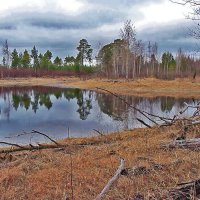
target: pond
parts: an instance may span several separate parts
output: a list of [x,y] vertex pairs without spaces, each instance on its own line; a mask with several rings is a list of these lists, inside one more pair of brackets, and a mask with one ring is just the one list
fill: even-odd
[[[16,137],[24,132],[31,132],[31,130],[36,130],[47,134],[54,139],[60,139],[68,137],[81,137],[97,135],[98,134],[95,130],[106,133],[139,127],[143,127],[144,126],[135,119],[138,117],[144,119],[139,113],[131,109],[123,102],[119,99],[111,95],[92,91],[76,89],[65,89],[52,87],[37,86],[33,87],[0,87],[0,141],[16,142],[20,144],[30,142],[34,143],[39,142],[49,142],[43,136],[27,135]],[[150,98],[131,96],[123,96],[124,99],[131,104],[145,111],[163,116],[172,116],[177,113],[180,109],[184,107],[184,102],[193,105],[197,102],[197,100],[191,99],[178,99],[171,97],[162,97]],[[189,111],[184,114],[189,115]],[[68,128],[70,131],[68,134]]]

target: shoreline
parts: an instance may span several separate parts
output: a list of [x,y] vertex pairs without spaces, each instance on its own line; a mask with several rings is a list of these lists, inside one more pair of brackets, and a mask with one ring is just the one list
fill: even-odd
[[128,81],[124,80],[111,81],[107,79],[94,79],[82,80],[78,78],[74,77],[67,77],[51,78],[45,77],[47,78],[32,78],[28,79],[26,78],[6,79],[0,80],[0,87],[17,86],[48,86],[64,88],[75,88],[86,89],[96,91],[98,91],[97,87],[98,88],[106,89],[120,95],[121,95],[148,97],[169,96],[179,98],[183,97],[188,98],[200,98],[200,78],[199,76],[194,84],[190,79],[163,80],[152,78],[133,80]]

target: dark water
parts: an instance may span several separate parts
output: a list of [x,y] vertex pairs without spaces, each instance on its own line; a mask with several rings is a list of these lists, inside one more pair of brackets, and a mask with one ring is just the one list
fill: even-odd
[[[142,116],[135,111],[128,109],[127,105],[117,98],[111,95],[77,89],[66,89],[38,86],[36,87],[4,87],[0,88],[0,140],[5,141],[22,143],[29,142],[47,142],[48,140],[41,136],[36,136],[34,135],[15,137],[17,135],[23,133],[23,131],[29,132],[34,129],[45,133],[55,139],[59,139],[68,137],[68,127],[70,130],[70,137],[79,137],[96,135],[94,129],[107,133],[113,131],[117,131],[125,129],[130,129],[143,126],[136,120],[137,117],[144,119]],[[176,99],[172,97],[165,97],[149,98],[124,96],[127,102],[145,111],[163,116],[172,116],[177,113],[180,109],[184,107],[184,102],[193,105],[197,101],[190,99]],[[193,111],[189,111],[184,114],[188,115]]]

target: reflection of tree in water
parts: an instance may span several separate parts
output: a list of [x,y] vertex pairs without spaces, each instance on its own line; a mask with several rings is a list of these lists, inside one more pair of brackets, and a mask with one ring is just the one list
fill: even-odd
[[32,109],[34,112],[35,114],[38,109],[39,108],[38,105],[40,97],[39,93],[35,93],[34,96],[34,101],[31,101]]
[[64,93],[60,90],[56,90],[54,93],[54,97],[55,95],[56,99],[60,99],[62,97],[62,93]]
[[160,98],[161,106],[161,111],[164,112],[170,112],[172,109],[176,101],[177,100],[173,97],[162,97]]
[[25,109],[28,110],[30,106],[31,100],[30,96],[26,93],[22,95],[22,102]]
[[[97,100],[100,108],[102,112],[113,118],[114,120],[118,120],[122,121],[123,120],[122,117],[124,115],[126,115],[127,108],[128,108],[126,104],[118,98],[114,96],[111,95],[98,93],[97,96]],[[130,101],[130,97],[125,97],[127,102]]]
[[12,97],[13,106],[15,109],[16,110],[17,110],[19,106],[21,101],[21,97],[19,95],[13,94]]
[[[78,106],[77,112],[78,112],[81,120],[86,120],[91,113],[92,105],[93,94],[95,94],[101,112],[106,114],[111,117],[115,120],[119,121],[123,121],[126,127],[128,127],[128,124],[133,123],[132,119],[137,117],[141,117],[138,112],[132,109],[130,110],[126,104],[118,98],[111,95],[91,92],[78,89],[66,89],[46,87],[35,87],[26,87],[0,88],[0,97],[4,100],[6,104],[6,108],[1,108],[2,113],[9,118],[10,114],[11,106],[16,110],[20,107],[24,108],[27,110],[32,109],[36,113],[40,106],[44,106],[49,110],[53,107],[52,98],[53,96],[57,99],[65,98],[67,101],[75,100]],[[183,108],[185,102],[191,104],[193,100],[187,99],[176,99],[172,97],[162,97],[150,98],[127,96],[122,96],[128,103],[148,112],[158,114],[163,114],[163,112],[170,112],[174,105],[177,110]],[[131,121],[128,120],[131,119]]]
[[53,104],[50,99],[50,94],[40,94],[40,102],[39,100],[40,106],[44,106],[43,105],[49,110],[51,108]]
[[43,94],[38,92],[34,92],[33,90],[33,100],[31,100],[31,96],[32,96],[30,92],[20,93],[13,93],[12,96],[12,106],[17,110],[19,106],[26,109],[27,111],[32,105],[32,109],[36,114],[36,111],[40,108],[38,107],[39,103],[41,107],[43,105],[48,109],[50,109],[52,106],[53,105],[50,99],[50,95],[48,94]]
[[64,97],[69,101],[72,99],[76,99],[77,101],[78,108],[77,111],[79,113],[80,117],[80,119],[85,120],[86,120],[89,114],[90,114],[90,110],[92,109],[92,93],[94,93],[90,91],[88,92],[78,89],[67,89],[62,93],[64,93]]
[[[148,112],[152,114],[157,114],[163,117],[166,113],[170,113],[172,109],[174,106],[180,110],[184,105],[184,101],[191,105],[192,101],[189,99],[176,99],[173,97],[164,97],[148,98],[142,97],[126,96],[121,97],[129,104],[140,109]],[[129,109],[127,105],[122,101],[118,98],[114,96],[106,94],[97,94],[97,100],[100,108],[102,112],[113,118],[114,120],[123,121],[125,127],[128,127],[135,123],[133,120],[137,118],[143,119],[145,120],[143,116],[135,110],[133,109]]]
[[77,103],[79,107],[77,111],[80,115],[80,119],[85,120],[86,120],[89,114],[90,114],[90,110],[92,109],[92,102],[91,104],[92,100],[92,94],[91,90],[87,96],[87,94],[86,92],[84,96],[84,91],[79,90],[79,92],[77,94]]
[[36,91],[34,88],[24,88],[24,90],[18,91],[13,92],[12,97],[12,104],[16,111],[20,105],[24,109],[28,110],[32,106],[32,110],[36,113],[39,108],[39,106],[45,106],[48,110],[52,108],[53,104],[51,100],[51,96],[53,96],[57,98],[55,99],[59,99],[63,96],[69,101],[76,98],[78,107],[77,113],[78,112],[80,116],[80,119],[84,120],[87,119],[87,118],[90,113],[91,108],[92,110],[92,94],[91,90],[90,92],[83,91],[79,89],[62,89],[56,88],[45,91],[43,92],[39,90],[41,89],[37,87]]
[[64,93],[64,97],[69,101],[75,98],[77,99],[77,97],[80,91],[80,89],[66,89],[62,92]]
[[185,107],[184,102],[189,103],[187,104],[192,104],[196,102],[190,99],[180,98],[177,99],[173,97],[160,97],[161,107],[161,111],[164,112],[171,112],[172,108],[176,105],[176,107],[177,111],[183,109]]

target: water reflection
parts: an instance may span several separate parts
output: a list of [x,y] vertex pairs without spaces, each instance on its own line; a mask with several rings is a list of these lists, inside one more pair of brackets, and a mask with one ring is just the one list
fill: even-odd
[[[36,86],[34,87],[19,87],[1,88],[0,93],[0,98],[3,98],[5,103],[7,104],[7,107],[3,109],[3,112],[7,117],[9,119],[11,107],[12,107],[17,111],[19,107],[21,108],[25,108],[25,110],[27,110],[32,109],[36,114],[38,109],[42,106],[46,107],[49,111],[52,108],[53,104],[51,97],[55,97],[57,100],[62,98],[63,97],[67,100],[69,101],[76,98],[78,107],[77,111],[80,115],[80,119],[85,120],[86,120],[92,108],[92,103],[91,105],[92,97],[92,92],[90,91],[88,92],[83,90],[77,89],[68,89],[54,88],[48,87]],[[0,114],[2,110],[0,108]]]
[[[49,134],[53,138],[57,139],[66,137],[68,128],[69,126],[73,137],[74,136],[87,136],[94,133],[93,128],[107,132],[138,127],[143,127],[135,118],[139,118],[145,120],[137,111],[131,109],[122,101],[120,99],[108,94],[98,93],[90,91],[77,89],[65,89],[50,87],[34,86],[36,87],[0,87],[0,140],[4,139],[7,136],[11,136],[20,133],[24,130],[29,132],[33,129],[39,130]],[[184,107],[184,102],[190,104],[194,104],[196,100],[186,99],[177,99],[173,97],[161,97],[151,98],[127,96],[122,96],[128,103],[148,112],[153,114],[157,114],[163,116],[172,116]],[[190,110],[184,114],[189,115]]]

